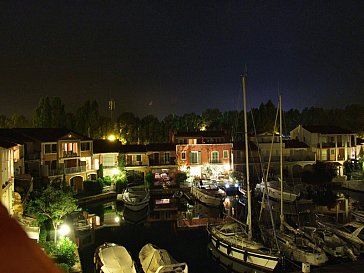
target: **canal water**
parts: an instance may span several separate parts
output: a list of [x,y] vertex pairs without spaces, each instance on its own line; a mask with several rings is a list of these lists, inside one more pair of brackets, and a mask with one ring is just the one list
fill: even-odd
[[[121,217],[122,220],[118,226],[100,228],[95,231],[95,243],[79,250],[83,272],[94,272],[93,257],[96,247],[106,242],[111,242],[125,246],[129,251],[136,262],[138,262],[138,253],[145,244],[150,243],[167,250],[177,261],[187,263],[189,268],[189,272],[194,273],[205,272],[222,273],[227,271],[209,256],[208,249],[208,239],[206,229],[202,227],[194,229],[177,229],[175,222],[147,222],[142,212],[134,213],[129,211],[128,213],[134,216],[133,221],[125,221],[124,217]],[[123,211],[127,217],[126,211],[119,202],[107,202],[89,205],[82,208],[101,217],[101,221],[106,221],[111,210]],[[196,216],[203,217],[207,216],[217,218],[221,213],[221,209],[208,207],[196,202],[194,205],[194,212]]]

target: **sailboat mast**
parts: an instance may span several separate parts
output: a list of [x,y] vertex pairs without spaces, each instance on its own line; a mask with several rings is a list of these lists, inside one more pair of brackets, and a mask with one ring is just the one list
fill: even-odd
[[280,94],[279,99],[279,106],[280,126],[279,132],[280,136],[280,195],[281,199],[280,206],[281,207],[280,212],[280,229],[283,230],[284,228],[283,224],[284,222],[283,200],[283,150],[282,131],[282,98]]
[[247,192],[247,196],[248,206],[247,204],[248,209],[247,216],[248,236],[248,240],[252,240],[252,232],[251,211],[251,197],[250,186],[249,171],[249,167],[248,140],[247,119],[246,93],[246,84],[247,76],[246,71],[241,77],[243,93],[244,113],[244,126],[245,146],[246,167],[246,176]]

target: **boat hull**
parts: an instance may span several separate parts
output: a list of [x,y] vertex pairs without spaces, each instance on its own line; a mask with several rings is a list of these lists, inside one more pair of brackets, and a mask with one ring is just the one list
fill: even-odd
[[282,259],[282,258],[278,256],[261,253],[247,248],[235,246],[217,236],[208,230],[210,242],[215,249],[219,253],[228,259],[232,262],[251,267],[257,268],[265,272],[271,272],[275,270],[278,266]]
[[191,189],[191,193],[196,199],[205,204],[208,206],[217,207],[221,206],[224,200],[225,200],[226,194],[218,194],[217,191],[213,190],[209,190],[197,188],[198,187],[192,187]]

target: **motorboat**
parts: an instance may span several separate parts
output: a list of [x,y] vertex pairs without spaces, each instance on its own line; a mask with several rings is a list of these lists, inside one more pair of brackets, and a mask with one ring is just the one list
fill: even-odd
[[[276,200],[280,200],[281,196],[280,181],[271,180],[273,181],[268,181],[265,183],[264,181],[256,185],[256,191],[261,191],[259,192],[263,193],[267,187],[267,193],[269,197],[274,199]],[[297,200],[301,197],[302,193],[300,187],[291,187],[286,184],[288,183],[282,183],[284,184],[283,191],[282,190],[283,197],[282,197],[284,202],[293,202]]]
[[143,270],[146,273],[188,273],[188,267],[187,263],[183,262],[178,262],[169,254],[167,250],[158,247],[150,243],[148,243],[142,247],[139,253],[139,260]]
[[123,246],[113,243],[107,242],[96,248],[94,255],[94,263],[96,272],[105,273],[135,273],[137,272],[135,264],[130,254],[127,249]]
[[226,197],[226,192],[215,184],[209,184],[207,185],[192,186],[191,189],[191,194],[198,200],[208,206],[212,206],[216,207],[221,206],[224,201]]
[[131,188],[127,188],[123,193],[121,199],[126,207],[131,210],[133,211],[137,211],[141,210],[145,208],[149,205],[150,197],[150,193],[148,189]]

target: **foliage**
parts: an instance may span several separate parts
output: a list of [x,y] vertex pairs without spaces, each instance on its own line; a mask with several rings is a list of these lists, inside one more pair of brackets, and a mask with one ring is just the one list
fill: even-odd
[[67,273],[70,271],[70,267],[66,264],[64,263],[61,263],[57,264],[59,263],[55,264],[60,268],[62,272]]
[[[51,221],[56,234],[57,227],[63,222],[63,218],[72,212],[78,209],[77,204],[77,200],[73,197],[73,193],[71,188],[66,186],[61,183],[52,183],[46,187],[43,191],[39,191],[34,194],[29,202],[26,207],[26,211],[31,215],[37,218],[40,223],[44,223],[47,219]],[[55,238],[56,241],[56,235]]]
[[312,169],[310,170],[304,170],[302,174],[302,178],[303,182],[310,184],[326,184],[330,182],[331,182],[332,178],[336,176],[336,170],[335,166],[331,164],[318,161],[318,162],[312,165]]
[[175,181],[177,186],[179,186],[185,182],[187,178],[187,174],[184,172],[178,172],[175,177]]
[[82,183],[84,183],[84,190],[87,194],[92,195],[94,195],[102,193],[103,187],[103,180],[100,178],[99,177],[96,181],[86,180]]
[[144,174],[143,172],[131,170],[132,171],[126,171],[126,175],[128,183],[136,184],[141,185],[145,184],[144,183]]
[[67,237],[65,237],[58,241],[57,243],[55,255],[56,257],[57,263],[64,263],[71,267],[76,263],[76,257],[75,252],[77,248],[76,244],[73,242]]
[[152,188],[154,185],[154,176],[152,172],[148,172],[145,176],[145,184],[148,188]]
[[120,193],[124,191],[123,190],[127,187],[127,180],[125,179],[117,178],[115,184],[115,188],[116,192]]
[[103,179],[103,184],[106,186],[110,186],[112,183],[112,178],[109,176],[105,176]]

